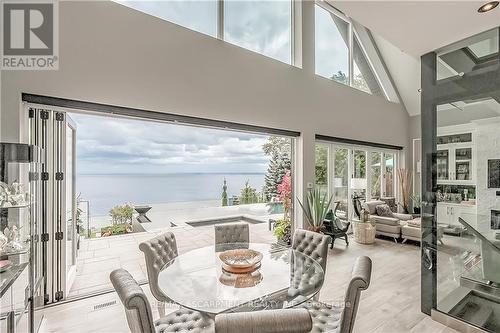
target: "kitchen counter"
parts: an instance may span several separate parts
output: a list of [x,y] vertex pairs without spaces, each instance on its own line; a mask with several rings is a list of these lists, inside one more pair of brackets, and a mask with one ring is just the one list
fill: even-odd
[[439,205],[447,205],[452,206],[467,207],[476,208],[476,204],[472,204],[463,202],[460,203],[456,202],[451,202],[441,201],[436,203]]

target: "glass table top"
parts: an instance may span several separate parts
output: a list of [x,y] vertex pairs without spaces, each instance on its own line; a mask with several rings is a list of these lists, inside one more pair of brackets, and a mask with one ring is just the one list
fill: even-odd
[[[242,243],[234,243],[200,248],[180,255],[168,263],[161,271],[158,279],[159,287],[168,298],[184,307],[214,315],[222,312],[245,311],[294,307],[305,302],[317,294],[321,288],[324,280],[324,272],[320,264],[311,258],[297,251],[274,244]],[[248,273],[238,274],[230,273],[223,269],[219,255],[225,251],[235,249],[249,249],[260,252],[262,256],[260,267]]]

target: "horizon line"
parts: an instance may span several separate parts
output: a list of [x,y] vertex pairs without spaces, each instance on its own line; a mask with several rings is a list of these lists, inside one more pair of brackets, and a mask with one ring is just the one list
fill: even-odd
[[82,176],[105,175],[111,175],[109,176],[118,175],[176,175],[181,174],[185,175],[196,174],[205,174],[210,175],[208,174],[219,175],[244,175],[249,174],[247,175],[256,174],[266,174],[266,172],[179,172],[157,173],[138,173],[126,172],[124,173],[77,173],[77,176]]

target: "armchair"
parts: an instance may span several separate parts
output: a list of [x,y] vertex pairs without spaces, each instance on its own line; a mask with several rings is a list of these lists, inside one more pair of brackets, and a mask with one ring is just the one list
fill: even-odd
[[339,238],[343,238],[348,246],[349,244],[347,233],[351,222],[342,222],[339,217],[336,216],[336,212],[340,202],[335,202],[335,209],[328,212],[324,221],[324,228],[323,233],[331,237],[331,241],[330,248],[333,249],[334,245],[335,239]]

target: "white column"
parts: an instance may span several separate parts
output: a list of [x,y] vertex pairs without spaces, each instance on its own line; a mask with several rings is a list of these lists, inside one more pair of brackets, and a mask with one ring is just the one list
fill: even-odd
[[295,152],[294,157],[296,169],[295,168],[294,184],[295,188],[294,189],[294,219],[296,228],[301,228],[309,226],[304,219],[303,211],[298,202],[299,199],[303,204],[309,186],[314,185],[315,179],[315,133],[311,132],[302,132],[301,136],[295,140]]

